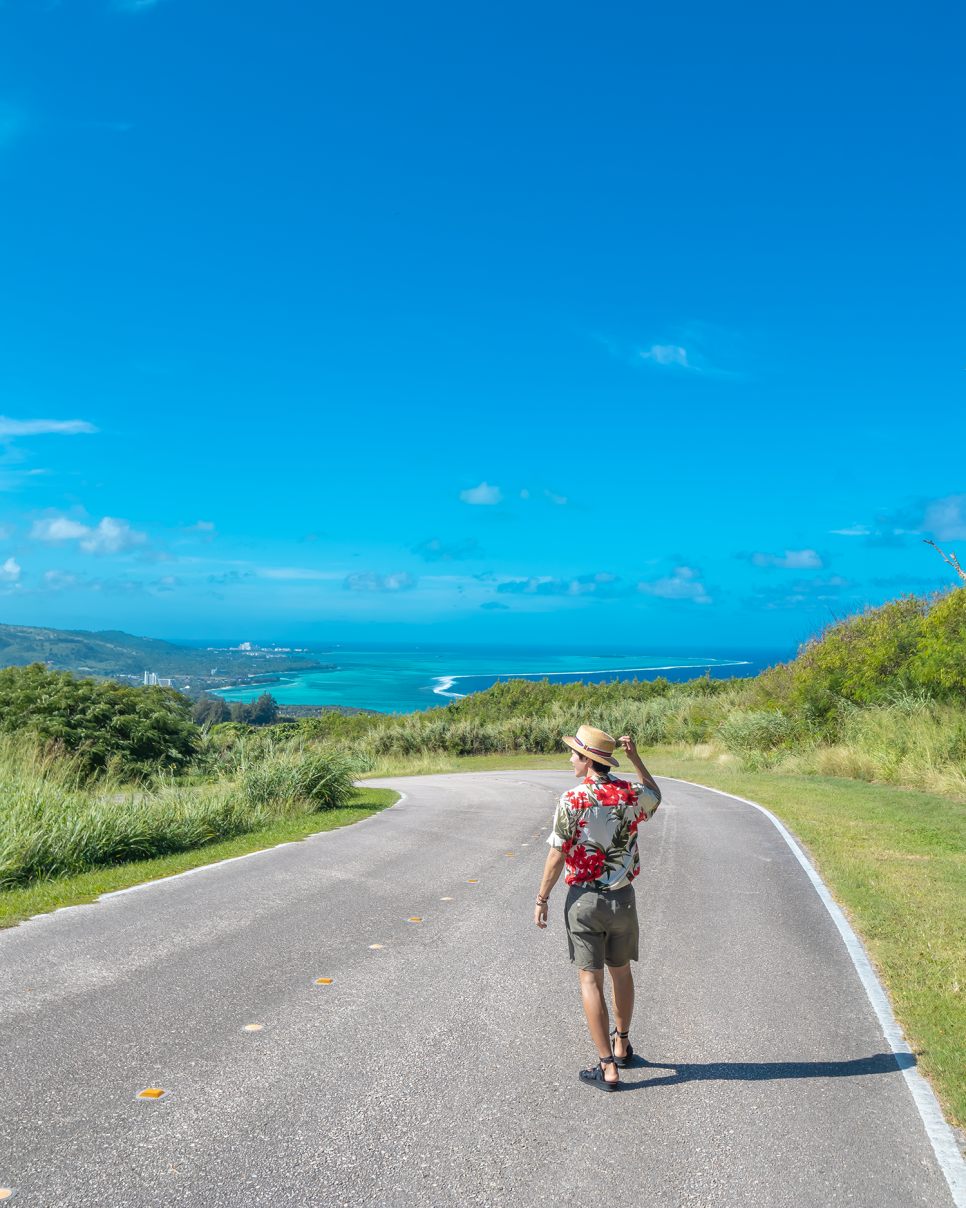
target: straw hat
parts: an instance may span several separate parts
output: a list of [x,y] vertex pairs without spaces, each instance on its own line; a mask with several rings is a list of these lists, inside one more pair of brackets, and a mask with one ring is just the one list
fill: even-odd
[[582,724],[575,737],[563,737],[562,741],[579,755],[597,762],[605,763],[615,767],[619,766],[618,761],[611,756],[617,744],[616,740],[605,732]]

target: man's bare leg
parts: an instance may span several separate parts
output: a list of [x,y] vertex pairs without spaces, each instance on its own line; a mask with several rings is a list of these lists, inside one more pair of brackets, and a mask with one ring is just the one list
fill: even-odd
[[[603,991],[603,970],[581,970],[579,972],[583,1005],[590,1032],[600,1058],[610,1057],[612,1053],[609,1034],[609,1018]],[[619,1081],[616,1066],[611,1063],[603,1065],[605,1081],[612,1082]]]
[[[635,992],[630,963],[620,967],[607,967],[612,984],[615,1025],[619,1033],[629,1031],[634,1006]],[[613,1051],[615,1056],[624,1058],[628,1042],[615,1035]]]

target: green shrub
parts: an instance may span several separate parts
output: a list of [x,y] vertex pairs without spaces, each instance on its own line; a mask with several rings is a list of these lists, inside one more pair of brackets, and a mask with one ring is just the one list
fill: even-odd
[[91,679],[75,679],[70,672],[50,671],[39,663],[24,667],[8,667],[0,670],[0,732],[30,731],[42,742],[53,743],[74,756],[72,766],[79,776],[99,775],[109,768],[132,778],[166,769],[179,770],[188,767],[197,747],[198,730],[191,720],[191,702],[171,688],[135,687],[109,682],[98,683]]

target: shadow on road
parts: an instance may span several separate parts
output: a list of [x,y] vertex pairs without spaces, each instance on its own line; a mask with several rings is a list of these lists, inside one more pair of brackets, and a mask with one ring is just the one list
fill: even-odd
[[622,1082],[623,1088],[632,1089],[679,1084],[694,1081],[763,1081],[808,1078],[839,1078],[891,1073],[917,1065],[915,1057],[910,1054],[879,1053],[871,1056],[842,1062],[729,1062],[698,1064],[649,1061],[636,1056],[630,1070],[673,1069],[674,1073],[661,1077],[653,1077],[633,1082]]

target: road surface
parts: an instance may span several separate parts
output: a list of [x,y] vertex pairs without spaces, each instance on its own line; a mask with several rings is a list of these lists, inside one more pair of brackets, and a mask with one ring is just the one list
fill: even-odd
[[[632,1042],[645,1061],[623,1074],[623,1092],[607,1096],[577,1083],[577,1070],[595,1060],[565,949],[562,883],[552,896],[549,931],[536,930],[532,913],[555,799],[573,778],[548,772],[466,774],[377,782],[406,792],[403,802],[357,825],[36,919],[1,934],[3,1062],[0,1108],[0,1186],[18,1189],[18,1204],[80,1208],[162,1205],[499,1206],[806,1208],[950,1208],[952,1200],[912,1100],[829,914],[776,828],[755,808],[703,789],[665,781],[665,805],[642,831],[642,872],[637,891],[643,938]],[[167,1092],[156,1102],[136,1098],[147,1087]]]

